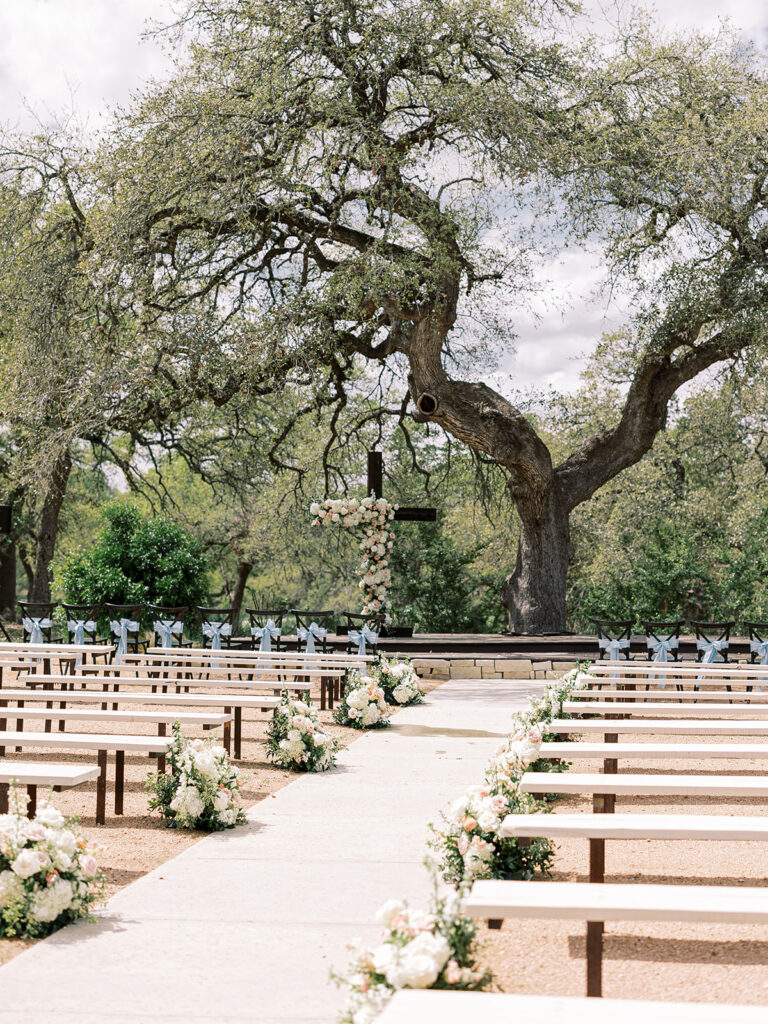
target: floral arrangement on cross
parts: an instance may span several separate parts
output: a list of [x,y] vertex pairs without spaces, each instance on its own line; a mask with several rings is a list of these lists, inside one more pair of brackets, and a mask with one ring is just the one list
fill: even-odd
[[363,558],[359,571],[360,579],[359,586],[363,593],[364,602],[362,611],[363,615],[379,615],[384,623],[391,624],[391,606],[388,595],[391,584],[391,572],[389,565],[394,538],[389,526],[395,516],[398,506],[385,499],[370,495],[363,499],[328,499],[310,504],[310,513],[314,517],[312,526],[338,526],[350,528],[362,528],[363,538],[360,543]]

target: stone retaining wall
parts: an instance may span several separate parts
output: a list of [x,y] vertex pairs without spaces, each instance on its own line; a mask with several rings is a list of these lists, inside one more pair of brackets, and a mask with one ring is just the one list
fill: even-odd
[[447,679],[454,678],[503,679],[501,678],[528,679],[558,678],[576,666],[574,661],[560,661],[500,658],[494,659],[483,658],[471,659],[412,658],[412,663],[416,672],[425,678]]

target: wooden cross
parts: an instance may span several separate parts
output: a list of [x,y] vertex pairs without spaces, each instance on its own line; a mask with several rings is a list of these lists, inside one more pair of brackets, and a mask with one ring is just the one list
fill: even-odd
[[[383,457],[380,451],[369,451],[367,458],[367,493],[378,498],[382,497],[383,473]],[[401,507],[395,512],[394,519],[398,521],[436,521],[436,508],[426,507]]]

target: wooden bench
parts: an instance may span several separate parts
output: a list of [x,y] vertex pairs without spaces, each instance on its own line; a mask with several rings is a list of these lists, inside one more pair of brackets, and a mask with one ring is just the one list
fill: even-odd
[[[135,685],[160,687],[164,693],[171,687],[188,692],[193,687],[239,687],[253,690],[268,689],[275,695],[284,690],[298,694],[310,692],[319,680],[321,710],[334,705],[334,692],[340,688],[345,672],[341,670],[293,673],[294,678],[287,678],[286,673],[256,670],[251,667],[224,668],[217,672],[210,672],[203,666],[195,676],[196,669],[171,667],[167,670],[156,667],[157,674],[144,676],[137,674],[142,668],[148,672],[154,671],[150,666],[83,667],[82,673],[73,677],[58,677],[62,681],[72,685],[72,681],[93,679],[104,684],[111,682],[115,685]],[[301,674],[301,680],[294,677]],[[31,681],[29,685],[39,685]]]
[[150,647],[144,654],[130,655],[132,659],[146,659],[150,658],[168,660],[169,656],[174,661],[188,657],[201,657],[213,660],[220,657],[233,658],[256,659],[274,663],[278,665],[317,663],[322,666],[347,665],[354,667],[364,667],[376,660],[375,655],[363,655],[341,652],[269,652],[249,649],[229,648],[214,651],[210,648],[171,648]]
[[9,808],[9,787],[12,782],[26,786],[28,797],[27,812],[30,817],[34,816],[37,806],[37,789],[39,785],[50,787],[57,791],[78,786],[99,778],[100,770],[98,766],[85,766],[62,764],[33,763],[10,761],[0,761],[0,813],[5,814]]
[[680,679],[697,679],[702,676],[706,679],[768,681],[768,666],[713,663],[683,662],[673,662],[597,662],[590,665],[588,676],[619,678],[635,677],[640,681],[649,678],[662,676],[669,680]]
[[[242,739],[242,710],[249,709],[272,711],[280,702],[280,698],[273,696],[258,696],[227,692],[216,694],[181,694],[144,691],[137,692],[109,691],[109,702],[116,711],[118,705],[133,704],[148,704],[181,707],[220,707],[224,714],[234,716],[233,756],[240,759]],[[44,686],[40,689],[0,689],[0,707],[14,701],[16,705],[28,703],[45,701],[48,708],[53,708],[52,690]],[[104,711],[107,707],[103,691],[81,689],[75,690],[55,690],[55,705],[62,708],[74,703],[99,704]],[[51,731],[48,722],[45,730]]]
[[709,702],[715,701],[733,703],[768,703],[768,692],[756,691],[690,690],[669,690],[639,691],[622,688],[612,689],[588,689],[573,690],[572,697],[587,700],[607,700],[644,702],[648,701]]
[[768,841],[768,818],[755,816],[600,813],[588,814],[539,814],[509,814],[502,823],[498,834],[506,838],[518,838],[521,844],[526,845],[534,838],[583,838],[589,840],[589,878],[591,883],[603,883],[605,875],[605,840],[688,840],[721,841]]
[[454,990],[404,990],[396,992],[376,1020],[376,1024],[463,1024],[475,1021],[484,1024],[511,1024],[515,1022],[532,1021],[538,1024],[670,1024],[766,1024],[766,1007],[634,1000],[602,999],[598,1002],[580,997],[522,995],[496,992],[477,992]]
[[60,721],[60,731],[66,731],[62,727],[68,721],[76,721],[102,723],[121,722],[138,723],[143,722],[158,726],[158,735],[165,736],[167,726],[177,721],[181,726],[196,725],[208,730],[223,726],[223,743],[229,753],[231,749],[231,729],[232,715],[224,713],[132,710],[70,709],[29,708],[22,704],[3,710],[4,701],[0,698],[0,731],[8,731],[7,723],[9,718],[16,721],[16,729],[22,732],[24,720],[36,720],[48,723],[55,720]]
[[750,715],[759,716],[764,714],[768,715],[768,705],[763,706],[758,703],[741,704],[737,703],[697,703],[692,706],[680,702],[670,703],[651,701],[582,701],[566,700],[561,707],[564,714],[615,715],[625,715],[653,717],[672,716],[693,718],[698,717],[721,717],[731,715],[744,717]]
[[490,926],[500,927],[504,919],[526,918],[556,920],[587,920],[587,996],[598,997],[602,995],[602,962],[604,921],[701,921],[721,923],[768,924],[768,889],[759,887],[610,884],[595,885],[588,883],[484,880],[475,882],[470,892],[463,900],[464,911],[470,917],[488,919]]
[[595,813],[612,813],[617,795],[634,795],[678,797],[700,796],[745,797],[768,797],[768,776],[728,776],[655,774],[554,773],[529,771],[523,774],[520,784],[520,791],[537,794],[583,794],[589,792],[593,794],[593,804]]
[[603,720],[574,718],[555,719],[546,725],[546,734],[616,735],[620,734],[665,735],[687,735],[768,736],[768,720],[726,720],[666,719],[651,721],[634,718],[613,718],[607,715]]
[[44,747],[65,750],[96,750],[99,769],[97,791],[96,824],[104,824],[106,819],[107,756],[110,751],[115,753],[115,814],[122,815],[124,794],[124,762],[126,753],[139,753],[158,758],[160,772],[164,771],[168,742],[167,738],[129,735],[57,733],[1,731],[0,736],[0,750],[8,746],[16,746],[21,748]]

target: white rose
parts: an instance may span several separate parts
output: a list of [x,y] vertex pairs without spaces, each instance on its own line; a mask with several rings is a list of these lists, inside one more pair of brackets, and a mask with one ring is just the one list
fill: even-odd
[[27,848],[22,850],[10,865],[12,871],[21,878],[28,878],[45,868],[47,868],[50,862],[48,855],[43,851],[39,851]]
[[220,790],[219,791],[214,799],[214,812],[219,813],[226,810],[230,802],[228,790]]
[[33,918],[41,922],[48,922],[53,921],[71,905],[73,897],[73,891],[71,883],[67,880],[57,879],[52,885],[35,893],[30,906],[30,913]]
[[384,903],[379,909],[375,916],[376,923],[383,927],[390,927],[395,918],[404,912],[406,908],[404,901],[392,899]]
[[65,823],[65,818],[52,804],[45,804],[36,814],[35,820],[45,827],[59,829],[63,827]]

